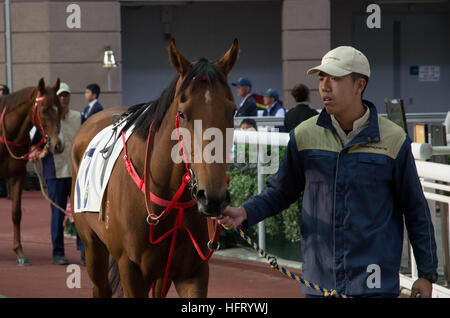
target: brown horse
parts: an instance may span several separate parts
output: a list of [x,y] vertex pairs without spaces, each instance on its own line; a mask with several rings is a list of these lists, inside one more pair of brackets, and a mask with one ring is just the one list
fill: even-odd
[[[172,40],[169,46],[170,61],[178,74],[172,83],[136,123],[136,128],[126,143],[127,154],[140,177],[146,170],[146,138],[153,139],[151,156],[145,180],[153,194],[168,201],[172,199],[179,188],[186,170],[183,162],[175,163],[170,154],[178,142],[171,137],[174,131],[174,123],[178,118],[180,127],[188,130],[194,137],[194,120],[202,120],[203,131],[214,126],[225,136],[227,128],[233,129],[233,115],[236,107],[232,93],[227,83],[227,76],[237,60],[239,53],[239,46],[237,39],[221,59],[212,63],[205,58],[192,63],[181,54]],[[171,247],[171,239],[166,239],[158,244],[149,244],[149,225],[146,221],[148,216],[145,197],[127,171],[121,154],[112,171],[108,185],[103,196],[100,213],[75,213],[76,228],[86,248],[86,261],[88,273],[94,285],[93,292],[94,297],[111,297],[112,291],[108,276],[108,258],[110,254],[117,262],[121,283],[126,297],[148,297],[152,285],[156,284],[157,295],[161,295],[161,288]],[[178,218],[181,212],[174,210],[154,226],[154,239],[158,238],[172,229],[176,223],[187,227],[203,252],[207,251],[208,234],[206,216],[218,217],[229,201],[226,178],[226,146],[223,142],[222,161],[206,163],[205,158],[198,162],[194,161],[193,153],[188,153],[192,171],[197,186],[194,195],[197,205],[185,210],[185,217],[181,222]],[[173,249],[173,259],[167,279],[169,284],[174,283],[180,297],[206,297],[207,293],[209,274],[208,262],[201,259],[187,231],[179,231]],[[111,124],[111,116],[122,109],[104,111],[91,117],[79,130],[73,141],[72,152],[73,166],[72,205],[74,198],[74,188],[81,160],[91,139],[102,129]],[[152,202],[150,209],[153,217],[162,213],[165,208]],[[192,201],[190,191],[183,191],[179,202]],[[208,145],[201,139],[201,151]],[[191,138],[190,149],[194,149],[194,138]],[[145,107],[137,104],[134,108]]]
[[14,250],[17,256],[18,264],[22,266],[31,264],[25,255],[22,247],[20,226],[22,213],[21,206],[21,200],[22,190],[26,175],[26,159],[30,158],[30,141],[29,132],[34,125],[39,132],[44,136],[49,136],[40,141],[47,143],[51,141],[52,147],[55,152],[61,152],[63,148],[62,144],[58,137],[60,128],[60,104],[56,95],[60,82],[59,77],[53,87],[46,87],[43,77],[41,78],[37,87],[30,87],[22,89],[12,94],[0,97],[0,102],[2,113],[0,128],[0,177],[8,179],[11,193],[12,205],[12,216],[14,231]]

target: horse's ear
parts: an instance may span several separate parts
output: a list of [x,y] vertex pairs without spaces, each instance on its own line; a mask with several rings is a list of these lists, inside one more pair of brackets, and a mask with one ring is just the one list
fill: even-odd
[[44,78],[41,78],[39,81],[38,86],[39,92],[42,94],[40,95],[44,95],[46,91],[45,87],[45,83]]
[[223,57],[214,64],[219,67],[222,72],[226,75],[230,72],[236,63],[238,59],[240,50],[238,40],[234,38],[234,41],[232,45],[229,50],[225,53]]
[[177,48],[175,45],[175,41],[172,39],[170,42],[168,50],[169,52],[169,56],[171,63],[177,72],[182,76],[186,74],[190,68],[191,64]]
[[54,85],[53,86],[53,87],[56,93],[59,89],[60,85],[60,78],[58,77]]

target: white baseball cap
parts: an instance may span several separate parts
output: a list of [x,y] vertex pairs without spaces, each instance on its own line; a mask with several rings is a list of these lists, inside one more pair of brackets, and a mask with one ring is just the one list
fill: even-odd
[[71,92],[69,87],[66,83],[62,82],[61,82],[58,90],[56,94],[57,96],[62,93],[64,92],[68,92],[70,94]]
[[364,54],[352,47],[348,46],[340,46],[325,54],[323,57],[320,65],[312,68],[307,71],[307,74],[313,74],[317,72],[321,71],[330,75],[335,76],[343,76],[347,75],[351,73],[357,73],[365,75],[370,78],[370,66],[368,60]]

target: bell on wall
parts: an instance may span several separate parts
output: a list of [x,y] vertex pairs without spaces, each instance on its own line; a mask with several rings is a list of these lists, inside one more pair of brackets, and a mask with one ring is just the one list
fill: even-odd
[[114,55],[114,53],[109,46],[105,48],[103,60],[103,64],[102,66],[107,69],[107,83],[108,91],[111,91],[111,69],[117,67],[117,64]]
[[107,47],[104,52],[103,65],[104,68],[110,68],[117,67],[117,64],[115,60],[114,53],[111,49],[110,47]]

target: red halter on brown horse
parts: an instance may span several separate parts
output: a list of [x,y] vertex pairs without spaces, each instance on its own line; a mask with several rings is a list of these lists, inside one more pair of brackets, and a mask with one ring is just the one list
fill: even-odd
[[[21,243],[20,226],[22,213],[21,208],[21,200],[22,190],[26,175],[26,159],[32,159],[40,152],[37,148],[51,142],[54,146],[52,150],[59,153],[64,149],[58,137],[60,126],[60,104],[56,94],[61,80],[58,79],[53,87],[46,87],[42,77],[37,87],[28,87],[6,96],[0,97],[1,112],[0,123],[0,177],[8,179],[10,187],[12,203],[12,217],[14,229],[14,250],[17,256],[19,265],[31,265],[24,253]],[[43,137],[37,146],[30,149],[30,141],[29,132],[34,125],[40,131]]]
[[[209,128],[216,129],[226,136],[227,128],[232,130],[235,105],[230,88],[227,83],[227,76],[237,60],[239,53],[238,43],[236,39],[232,46],[222,58],[212,64],[204,58],[192,64],[180,53],[172,40],[169,47],[169,58],[179,75],[155,102],[137,119],[133,133],[126,142],[123,152],[115,164],[103,197],[100,213],[75,213],[75,221],[78,232],[85,246],[87,270],[94,285],[93,296],[98,297],[110,297],[112,292],[108,276],[108,258],[110,254],[117,262],[122,286],[126,297],[147,297],[152,286],[156,284],[157,294],[164,296],[172,281],[180,297],[207,297],[209,269],[207,260],[213,252],[207,248],[218,241],[218,235],[208,238],[207,217],[218,217],[229,202],[229,194],[227,190],[226,157],[228,150],[224,141],[216,152],[222,154],[218,161],[194,160],[195,149],[202,151],[210,144],[200,136],[201,143],[192,138],[189,145],[181,138],[173,139],[174,132],[183,129],[194,136],[194,121],[201,120],[202,126],[201,134]],[[89,143],[98,132],[110,124],[112,115],[123,110],[105,110],[91,117],[80,129],[74,139],[72,148],[73,168],[72,201],[76,179],[81,161]],[[183,152],[185,162],[176,163],[171,157],[173,150]],[[147,104],[133,106],[130,110],[142,110]],[[118,273],[113,271],[112,275],[117,277]]]

